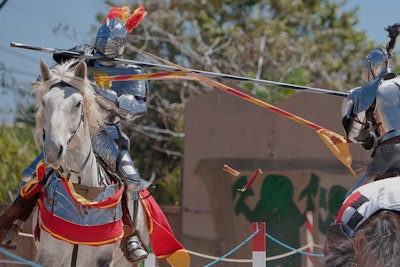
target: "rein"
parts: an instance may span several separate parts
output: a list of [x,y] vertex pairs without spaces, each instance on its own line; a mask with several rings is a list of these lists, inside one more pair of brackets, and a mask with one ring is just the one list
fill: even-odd
[[83,107],[82,107],[80,119],[78,124],[76,128],[72,133],[71,137],[68,139],[67,144],[68,145],[69,145],[79,128],[81,124],[84,120],[84,114]]
[[[56,170],[57,176],[61,177],[65,176],[65,178],[69,179],[71,175],[71,173],[78,174],[78,175],[82,173],[81,172],[70,169],[64,170],[61,165],[59,169],[60,170]],[[82,165],[82,170],[87,163],[90,157],[93,152],[92,149],[91,149]],[[81,176],[78,176],[78,182],[80,185],[81,181]],[[67,175],[62,175],[65,174]]]

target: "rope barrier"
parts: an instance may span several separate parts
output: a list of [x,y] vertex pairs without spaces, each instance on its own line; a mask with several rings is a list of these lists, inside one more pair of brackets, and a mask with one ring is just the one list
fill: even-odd
[[[209,255],[196,252],[186,249],[185,250],[185,251],[194,256],[195,256],[207,259],[214,260],[220,259],[220,257],[211,256]],[[252,259],[239,259],[226,258],[219,260],[225,262],[240,263],[251,263],[252,261]]]
[[308,253],[301,250],[296,249],[285,244],[273,237],[269,234],[267,232],[266,236],[273,241],[282,246],[288,249],[299,253],[304,255],[316,257],[324,257],[324,254]]
[[10,257],[27,265],[35,267],[42,267],[42,266],[38,264],[25,259],[6,250],[2,248],[0,248],[0,252]]
[[267,256],[266,261],[271,261],[284,258],[295,254],[299,252],[297,251],[301,251],[313,246],[313,244],[308,244],[298,249],[290,251],[290,252],[285,253],[273,256],[268,257]]
[[[209,267],[219,262],[248,263],[253,262],[253,259],[233,259],[228,257],[242,247],[257,235],[260,231],[260,229],[257,229],[248,237],[242,242],[230,251],[221,257],[217,257],[204,254],[196,252],[186,249],[188,253],[194,256],[201,257],[207,259],[213,260],[212,262],[202,267]],[[311,253],[303,251],[313,247],[322,248],[321,246],[313,243],[304,246],[296,249],[280,241],[271,235],[265,232],[265,236],[281,246],[289,250],[289,252],[265,258],[265,261],[270,261],[279,259],[290,256],[297,253],[311,257],[324,257],[324,254]],[[0,247],[0,253],[3,253],[10,257],[15,259],[19,261],[23,264],[29,265],[35,267],[42,267],[42,266],[24,259],[5,250]],[[30,234],[18,233],[23,236],[29,237],[34,236]]]
[[[305,250],[310,247],[314,247],[321,248],[321,246],[316,244],[309,244],[304,246],[297,249],[295,249],[289,252],[273,256],[267,257],[266,256],[266,261],[270,261],[290,256],[294,254],[298,253],[298,251],[302,251]],[[209,255],[196,252],[186,249],[187,252],[192,255],[195,256],[207,259],[214,260],[221,258],[219,257],[211,256]],[[253,259],[241,259],[224,258],[220,260],[224,262],[241,263],[251,263]]]
[[17,265],[21,265],[26,266],[27,264],[21,262],[16,260],[12,260],[0,259],[0,263],[5,264],[7,264],[7,266]]
[[236,247],[232,250],[223,256],[216,260],[204,266],[204,267],[208,267],[213,265],[218,262],[227,257],[238,250],[240,248],[253,238],[260,230],[261,229],[258,229],[250,235],[246,240],[241,243]]

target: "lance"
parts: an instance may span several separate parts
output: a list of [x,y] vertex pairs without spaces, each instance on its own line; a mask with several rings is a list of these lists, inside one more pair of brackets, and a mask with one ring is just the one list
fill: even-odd
[[[299,90],[315,93],[331,95],[343,97],[347,97],[349,93],[338,91],[336,91],[313,87],[292,84],[259,79],[240,76],[220,73],[199,70],[193,69],[187,69],[187,71],[197,73],[210,78],[216,78],[233,80],[243,82],[248,82],[268,86]],[[133,64],[145,67],[158,68],[168,70],[177,71],[178,69],[172,66],[168,65],[152,63],[120,58],[110,58],[102,56],[90,55],[74,51],[63,49],[51,48],[47,48],[35,46],[13,42],[11,42],[10,47],[21,48],[54,54],[59,54],[86,60],[91,60],[114,61],[121,63],[128,64]]]
[[[352,159],[347,139],[342,136],[319,125],[302,118],[256,98],[223,84],[203,76],[200,74],[193,72],[189,72],[189,74],[194,76],[199,79],[199,80],[240,98],[276,113],[294,121],[302,124],[316,131],[322,140],[329,149],[350,171],[355,176],[357,176],[355,172],[351,167]],[[189,70],[152,54],[145,52],[148,55],[160,61],[170,65],[187,73]]]

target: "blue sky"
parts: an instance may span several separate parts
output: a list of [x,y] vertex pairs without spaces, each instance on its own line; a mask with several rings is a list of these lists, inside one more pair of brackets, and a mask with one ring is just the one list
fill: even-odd
[[[95,15],[100,11],[105,13],[109,10],[105,5],[103,0],[30,0],[26,1],[20,0],[8,0],[7,4],[0,10],[0,62],[17,77],[19,81],[23,81],[28,84],[37,78],[39,59],[51,62],[50,54],[8,47],[10,42],[18,42],[38,46],[54,48],[70,48],[77,44],[92,43],[95,36],[91,31],[93,26],[97,27]],[[357,28],[367,31],[368,37],[374,40],[381,45],[388,40],[384,27],[400,21],[400,0],[367,1],[363,0],[349,0],[348,7],[360,6],[359,15],[360,22]],[[17,94],[0,95],[0,107],[6,109],[12,105]],[[61,24],[68,26],[67,34],[53,31]],[[118,4],[131,3],[137,4],[142,1],[126,1],[120,0]],[[0,117],[0,121],[8,120],[4,116]]]

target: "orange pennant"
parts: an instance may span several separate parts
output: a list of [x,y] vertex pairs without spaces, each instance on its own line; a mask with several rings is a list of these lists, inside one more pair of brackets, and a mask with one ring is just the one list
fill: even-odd
[[355,172],[351,166],[352,159],[349,148],[348,141],[342,136],[338,134],[309,121],[295,115],[244,93],[199,74],[178,65],[156,56],[146,52],[144,52],[148,55],[174,67],[191,75],[195,77],[199,80],[243,99],[259,106],[265,108],[311,128],[315,130],[325,143],[333,154],[349,169],[352,174],[356,176]]
[[179,80],[183,79],[188,80],[197,80],[197,78],[189,77],[186,76],[184,77],[181,76],[184,75],[188,73],[189,72],[183,71],[172,71],[170,72],[147,73],[143,74],[136,74],[109,76],[99,76],[93,77],[93,79],[97,84],[103,88],[108,89],[111,87],[111,82],[116,81],[124,81],[145,80],[173,80],[177,79]]

